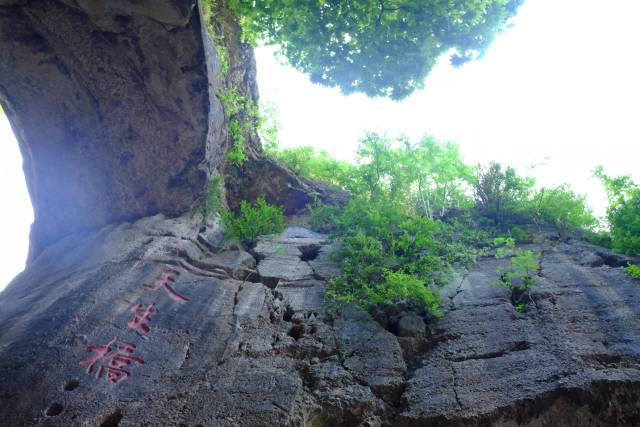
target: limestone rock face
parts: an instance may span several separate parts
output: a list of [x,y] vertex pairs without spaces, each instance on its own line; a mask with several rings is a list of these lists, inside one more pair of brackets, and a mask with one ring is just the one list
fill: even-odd
[[175,217],[188,211],[205,190],[209,173],[220,161],[224,118],[221,106],[213,94],[217,62],[213,49],[206,45],[196,0],[113,1],[81,0],[34,0],[0,3],[0,100],[11,123],[23,156],[26,179],[35,213],[31,239],[30,260],[34,259],[46,246],[71,233],[99,228],[105,225],[160,213]]
[[[223,110],[216,98],[220,62],[205,34],[195,0],[0,0],[0,99],[19,141],[36,216],[31,238],[29,267],[0,294],[0,424],[4,426],[131,426],[135,425],[202,426],[640,426],[640,283],[622,272],[629,259],[582,243],[552,242],[530,248],[543,251],[539,286],[531,293],[526,313],[515,312],[508,289],[492,286],[500,260],[486,258],[443,290],[444,316],[436,321],[402,309],[369,315],[351,307],[330,318],[325,293],[327,282],[341,272],[331,253],[340,243],[300,227],[290,227],[278,236],[264,236],[251,248],[222,247],[222,232],[213,220],[205,230],[193,207],[204,192],[212,169],[224,173],[229,207],[263,196],[297,214],[315,197],[338,203],[348,196],[296,176],[282,166],[260,155],[259,139],[247,139],[247,162],[239,169],[223,164],[229,143]],[[229,36],[230,81],[250,100],[258,99],[251,46],[239,44],[239,27],[223,6],[213,21]]]
[[[319,257],[327,270],[332,258],[326,255],[335,245],[324,235],[293,226],[280,235],[262,237],[250,252],[231,248],[214,250],[196,215],[170,219],[160,215],[65,237],[45,250],[0,296],[0,418],[3,426],[150,425],[267,426],[307,425],[312,426],[635,426],[640,424],[640,335],[639,282],[626,276],[621,268],[584,266],[579,263],[591,247],[548,243],[530,249],[542,250],[542,274],[524,313],[515,312],[507,289],[490,285],[497,266],[506,261],[486,258],[443,290],[444,318],[430,321],[411,311],[394,313],[388,323],[350,307],[334,319],[327,316],[326,281],[310,267]],[[263,277],[264,266],[278,264],[282,268],[269,268]]]

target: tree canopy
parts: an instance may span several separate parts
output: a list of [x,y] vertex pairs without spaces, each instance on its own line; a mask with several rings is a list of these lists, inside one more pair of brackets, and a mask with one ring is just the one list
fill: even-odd
[[229,0],[229,5],[240,18],[247,38],[254,40],[259,39],[270,44],[277,44],[292,66],[310,75],[312,81],[328,86],[338,86],[344,93],[363,92],[370,96],[387,96],[393,99],[402,99],[423,86],[423,81],[442,54],[450,53],[452,65],[458,66],[482,55],[493,40],[496,33],[505,27],[523,0],[302,0]]

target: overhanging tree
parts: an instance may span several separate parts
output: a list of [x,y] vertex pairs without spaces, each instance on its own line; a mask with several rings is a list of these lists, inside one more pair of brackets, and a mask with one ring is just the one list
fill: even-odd
[[258,39],[269,44],[278,44],[291,65],[301,71],[309,74],[313,82],[340,88],[343,93],[363,92],[370,96],[387,96],[397,100],[404,98],[417,89],[422,88],[424,79],[442,54],[451,54],[451,64],[458,66],[483,54],[493,40],[496,33],[505,28],[523,0],[286,0],[229,0],[229,6],[240,17],[246,38],[254,41]]

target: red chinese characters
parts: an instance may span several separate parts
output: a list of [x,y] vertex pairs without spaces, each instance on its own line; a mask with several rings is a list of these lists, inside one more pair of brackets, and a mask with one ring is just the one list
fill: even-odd
[[[132,355],[137,346],[133,342],[119,341],[115,336],[107,345],[88,345],[87,349],[92,355],[80,361],[80,365],[86,366],[86,374],[94,374],[98,380],[104,376],[114,384],[119,384],[132,375],[128,370],[131,365],[142,365],[146,362],[142,359]],[[159,311],[154,302],[146,307],[138,303],[130,307],[134,317],[126,323],[132,329],[141,334],[148,334],[151,329],[149,325],[153,316]],[[146,288],[153,290],[164,288],[170,298],[179,302],[185,302],[189,299],[175,290],[172,286],[180,272],[171,268],[163,268],[160,275],[155,278],[152,285],[144,284]]]
[[171,287],[169,283],[175,282],[175,277],[180,274],[177,270],[169,268],[164,268],[162,271],[160,276],[156,277],[153,285],[144,284],[144,286],[149,289],[156,290],[160,288],[164,288],[167,292],[170,298],[176,301],[185,302],[189,300],[188,298],[180,294]]
[[148,333],[150,329],[148,325],[151,319],[151,315],[157,313],[158,311],[154,304],[150,304],[146,309],[139,304],[135,304],[131,310],[135,314],[134,319],[128,321],[128,326],[133,329],[142,334]]
[[136,348],[135,344],[128,342],[122,342],[116,345],[117,337],[115,337],[106,345],[88,345],[86,350],[97,353],[89,357],[80,361],[80,365],[85,365],[87,374],[91,374],[95,366],[99,364],[96,371],[96,378],[100,379],[105,372],[108,379],[113,383],[118,384],[128,378],[131,374],[124,368],[133,363],[141,365],[145,362],[137,357],[131,355]]

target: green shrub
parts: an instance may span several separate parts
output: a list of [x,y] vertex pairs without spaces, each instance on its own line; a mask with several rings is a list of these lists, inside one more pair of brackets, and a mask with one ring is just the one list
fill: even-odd
[[272,102],[261,101],[258,106],[259,110],[257,115],[258,119],[258,134],[265,154],[274,158],[273,154],[278,152],[279,136],[281,125],[278,114],[278,108],[276,104]]
[[439,303],[437,286],[447,283],[454,265],[465,266],[474,261],[479,251],[470,244],[478,235],[464,230],[464,226],[458,224],[450,225],[436,219],[432,219],[399,209],[397,204],[386,198],[373,200],[360,196],[351,200],[344,211],[335,217],[333,236],[341,239],[341,247],[333,255],[340,260],[344,274],[329,283],[327,295],[333,310],[338,310],[346,303],[353,303],[366,310],[383,303],[399,303],[408,304],[433,316],[439,316],[437,310]]
[[541,256],[541,252],[533,252],[529,250],[516,249],[514,253],[514,242],[512,238],[496,238],[493,243],[505,245],[496,251],[496,258],[502,258],[507,256],[511,256],[510,265],[507,269],[499,268],[495,269],[499,276],[499,280],[493,282],[494,285],[503,286],[510,288],[512,292],[512,301],[516,310],[520,312],[526,311],[526,303],[522,298],[526,292],[537,286],[537,271],[541,269],[540,265],[537,261]]
[[640,279],[640,267],[639,265],[629,264],[625,269],[625,273],[631,277],[635,278]]
[[[333,254],[341,263],[344,274],[329,284],[327,294],[332,311],[338,311],[345,303],[353,303],[368,311],[378,304],[403,303],[436,317],[439,303],[437,287],[447,282],[454,266],[463,267],[473,263],[481,251],[478,247],[486,235],[470,226],[463,212],[472,205],[464,187],[473,179],[471,171],[462,161],[455,144],[441,144],[431,138],[422,138],[415,146],[403,138],[393,140],[371,133],[361,140],[358,152],[358,164],[354,165],[332,159],[324,152],[317,153],[312,147],[301,147],[276,151],[273,155],[295,171],[303,175],[328,182],[346,189],[354,195],[344,209],[317,203],[309,207],[311,225],[314,229],[324,231],[330,230],[333,236],[341,241],[341,247]],[[436,218],[451,212],[456,212],[450,224]]]
[[563,240],[567,238],[570,233],[587,232],[593,229],[597,223],[597,219],[593,215],[586,203],[585,196],[576,195],[567,185],[563,185],[553,188],[543,188],[536,192],[531,202],[532,210],[535,220],[539,224],[544,224],[552,226],[557,230]]
[[510,231],[510,232],[511,237],[516,241],[514,242],[523,243],[529,241],[530,238],[529,233],[522,228],[518,226],[513,226]]
[[628,176],[610,177],[604,174],[602,167],[598,167],[594,173],[603,183],[609,199],[609,204],[607,212],[607,218],[610,226],[612,246],[613,250],[630,255],[636,256],[640,255],[640,187]]
[[227,118],[227,129],[230,145],[226,153],[227,159],[236,166],[242,165],[248,158],[245,152],[245,142],[248,134],[256,131],[259,125],[260,121],[259,111],[257,105],[240,94],[236,88],[228,88],[216,94],[223,106],[224,112]]
[[437,313],[437,310],[440,306],[440,300],[438,292],[429,288],[424,280],[421,280],[418,276],[401,272],[394,272],[390,270],[385,270],[383,274],[384,280],[380,283],[370,286],[365,286],[365,293],[368,297],[365,301],[365,307],[370,308],[376,304],[391,303],[410,301],[423,308],[430,313]]
[[611,233],[606,230],[591,230],[586,233],[585,237],[587,241],[594,245],[611,249],[612,247],[612,242]]
[[497,237],[493,239],[493,244],[496,248],[495,258],[500,259],[511,256],[514,252],[515,243],[515,239],[511,237]]
[[298,147],[280,149],[272,147],[267,151],[268,155],[278,160],[295,172],[299,175],[331,184],[343,188],[347,188],[350,186],[349,182],[354,172],[355,166],[347,162],[334,159],[325,151],[316,151],[312,146],[302,146]]
[[317,152],[313,147],[305,146],[285,149],[269,148],[267,154],[279,160],[295,172],[303,176],[333,184],[355,194],[359,194],[371,199],[382,198],[393,200],[399,204],[398,209],[415,211],[430,218],[443,217],[452,210],[464,210],[473,206],[471,198],[467,196],[469,184],[474,180],[472,170],[461,159],[457,145],[450,143],[443,144],[431,137],[423,137],[414,145],[405,138],[390,139],[375,133],[368,133],[360,142],[357,153],[357,165],[331,158],[325,151]]
[[319,232],[328,232],[332,231],[342,211],[341,207],[334,205],[321,203],[318,199],[313,204],[307,205],[307,207],[309,218],[309,224],[312,230]]
[[532,177],[520,177],[512,167],[503,168],[499,163],[491,162],[487,167],[478,166],[476,170],[476,178],[474,189],[476,207],[480,213],[500,224],[512,222],[525,213],[527,203],[535,182]]
[[204,224],[213,215],[221,213],[223,202],[222,177],[218,175],[215,175],[210,178],[205,199],[201,207],[202,220]]
[[280,233],[286,228],[286,223],[284,218],[283,209],[269,204],[262,197],[255,202],[253,206],[247,201],[241,201],[240,208],[240,214],[238,218],[231,212],[224,212],[222,215],[222,224],[226,231],[228,239],[235,240],[248,244],[253,242],[258,236],[267,234]]
[[349,190],[358,194],[367,194],[370,198],[385,197],[395,201],[401,209],[410,209],[430,218],[443,217],[451,210],[471,208],[473,202],[467,195],[467,188],[474,179],[472,169],[464,164],[460,156],[458,146],[452,143],[441,143],[433,138],[423,137],[415,145],[405,138],[390,139],[370,132],[361,140],[358,150],[358,170]]

